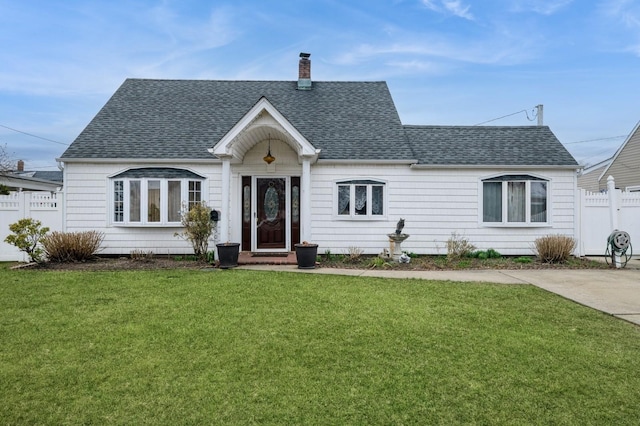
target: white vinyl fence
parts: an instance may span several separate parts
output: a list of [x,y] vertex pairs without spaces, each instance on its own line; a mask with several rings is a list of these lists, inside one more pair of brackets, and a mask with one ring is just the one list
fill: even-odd
[[615,182],[611,176],[608,180],[608,191],[601,193],[593,193],[579,188],[578,205],[576,223],[578,245],[577,254],[581,256],[598,255],[604,255],[607,247],[607,239],[613,230],[626,231],[629,235],[634,253],[640,254],[640,192],[631,192],[615,189]]
[[10,234],[9,225],[23,218],[30,218],[41,221],[43,227],[49,227],[51,231],[62,231],[63,225],[63,208],[62,203],[63,197],[61,192],[52,193],[50,192],[39,192],[26,191],[22,192],[12,192],[8,195],[0,195],[0,261],[24,261],[28,260],[26,255],[18,250],[15,246],[8,244],[3,240]]

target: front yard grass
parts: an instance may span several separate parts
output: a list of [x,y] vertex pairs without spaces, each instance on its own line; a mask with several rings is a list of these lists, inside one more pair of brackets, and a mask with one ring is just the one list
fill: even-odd
[[98,272],[58,271],[10,271],[0,266],[0,424],[567,424],[636,424],[640,416],[640,328],[530,286],[396,280],[282,272],[170,270]]

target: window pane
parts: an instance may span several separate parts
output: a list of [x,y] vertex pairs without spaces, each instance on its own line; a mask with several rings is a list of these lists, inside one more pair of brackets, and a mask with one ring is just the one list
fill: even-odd
[[531,222],[543,223],[547,222],[547,182],[531,182]]
[[483,222],[502,222],[502,182],[483,182]]
[[251,187],[247,185],[243,187],[243,220],[245,223],[249,223],[251,219]]
[[300,219],[300,199],[299,195],[300,191],[298,186],[294,185],[292,188],[291,212],[292,216],[292,223],[298,223]]
[[129,218],[130,222],[140,222],[141,218],[140,214],[141,208],[141,185],[140,181],[129,181],[130,191],[130,195]]
[[114,181],[114,222],[122,222],[124,219],[124,181]]
[[154,180],[152,181],[148,181],[148,202],[147,206],[148,210],[148,222],[160,222],[160,181]]
[[372,186],[372,210],[371,215],[383,215],[383,186]]
[[342,185],[338,187],[338,215],[350,215],[350,186]]
[[367,186],[356,185],[355,190],[355,215],[367,215]]
[[169,222],[180,222],[181,195],[181,181],[168,181],[168,213],[167,217]]
[[508,182],[508,222],[526,222],[526,186],[525,182]]
[[201,194],[201,181],[189,181],[189,209],[190,210],[194,204],[200,203],[202,199]]

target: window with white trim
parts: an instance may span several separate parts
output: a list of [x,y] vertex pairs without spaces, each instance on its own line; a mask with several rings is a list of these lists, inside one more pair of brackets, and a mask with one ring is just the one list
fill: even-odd
[[505,175],[493,178],[482,180],[482,197],[483,203],[482,222],[489,225],[511,224],[532,225],[545,225],[549,223],[549,184],[547,180],[528,175]]
[[385,183],[372,180],[350,180],[337,182],[337,203],[336,207],[338,217],[343,218],[380,218],[384,216]]
[[111,178],[113,191],[112,220],[113,224],[133,225],[166,226],[176,226],[180,224],[182,209],[184,205],[190,209],[196,204],[202,201],[202,182],[204,178],[192,172],[183,169],[161,168],[144,168],[140,169],[130,169]]

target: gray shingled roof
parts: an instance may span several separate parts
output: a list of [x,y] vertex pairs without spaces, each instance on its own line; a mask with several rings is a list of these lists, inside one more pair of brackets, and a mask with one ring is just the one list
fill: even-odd
[[313,90],[299,91],[295,81],[232,81],[127,79],[62,156],[62,160],[77,158],[113,159],[130,158],[162,158],[193,159],[212,158],[207,149],[213,147],[263,96],[314,146],[322,150],[321,159],[361,159],[378,158],[404,159],[411,158],[412,152],[407,144],[402,125],[385,82],[313,82]]
[[511,127],[459,126],[403,126],[385,82],[314,82],[312,90],[297,90],[297,81],[236,81],[127,79],[61,157],[62,160],[79,159],[211,159],[209,151],[263,96],[315,147],[321,149],[320,159],[385,160],[418,160],[421,165],[577,165],[576,161],[560,143],[548,127],[538,126]]
[[420,164],[433,165],[508,165],[531,166],[579,166],[576,161],[547,126],[521,126],[517,127],[505,126],[404,126],[406,134]]

